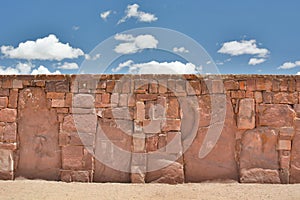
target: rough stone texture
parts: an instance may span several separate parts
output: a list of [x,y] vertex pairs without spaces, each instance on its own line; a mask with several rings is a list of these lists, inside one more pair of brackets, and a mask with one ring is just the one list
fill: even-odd
[[242,99],[239,104],[239,111],[237,119],[237,125],[239,129],[251,129],[255,128],[255,114],[254,99]]
[[32,179],[36,178],[50,180],[59,180],[59,172],[61,164],[60,155],[60,149],[57,142],[58,140],[58,128],[57,117],[55,111],[49,108],[45,93],[41,88],[27,88],[20,91],[18,110],[19,114],[18,127],[19,139],[20,137],[19,146],[19,158],[16,172],[16,176],[20,176]]
[[[233,112],[231,102],[227,101],[226,105],[223,109],[227,108],[226,119],[223,127],[221,121],[207,128],[200,128],[195,139],[184,155],[185,167],[185,178],[186,182],[199,182],[208,180],[221,179],[227,179],[238,180],[238,174],[237,165],[235,161],[235,132],[237,132],[236,122],[233,119]],[[216,144],[208,155],[203,158],[199,158],[200,147],[207,147],[204,145],[210,145],[211,143],[217,135],[214,134],[219,131],[221,130],[221,134]],[[207,144],[203,144],[204,138],[206,137],[210,138]],[[210,135],[207,135],[210,128],[211,130]]]
[[[97,133],[95,147],[95,163],[94,182],[130,182],[131,178],[129,172],[130,168],[131,153],[124,154],[124,152],[130,152],[131,146],[132,145],[131,140],[130,134],[124,132],[124,125],[121,125],[113,120],[107,120],[98,119],[98,125],[99,127]],[[120,168],[128,172],[119,171],[115,169],[120,169]],[[108,164],[110,166],[104,165]]]
[[262,128],[257,128],[252,130],[246,131],[243,135],[241,143],[242,149],[240,155],[240,168],[243,169],[259,168],[266,169],[273,169],[271,170],[279,169],[278,154],[276,147],[277,147],[278,130],[264,127],[260,127]]
[[248,169],[242,169],[240,173],[241,178],[240,179],[241,183],[266,183],[273,184],[277,183],[278,184],[280,183],[279,172],[276,170],[265,169],[257,168],[246,170]]
[[[177,162],[172,162],[170,165],[160,170],[152,171],[153,172],[148,172],[145,178],[147,184],[148,183],[163,183],[174,184],[183,183],[184,181],[184,174],[183,165]],[[167,161],[162,161],[165,162]]]
[[168,183],[197,182],[215,180],[230,179],[254,183],[300,183],[300,136],[300,106],[299,102],[300,82],[299,76],[262,75],[171,75],[160,75],[75,75],[0,76],[0,179],[10,180],[20,176],[39,179],[86,182],[129,182],[140,183],[151,182]]
[[259,110],[259,123],[261,126],[280,127],[293,126],[293,122],[296,115],[295,111],[290,107],[292,106],[281,104],[267,104],[263,105],[259,105],[258,112]]
[[291,174],[290,179],[290,183],[300,183],[300,147],[300,136],[299,132],[297,132],[293,140],[292,147],[293,147],[291,153],[291,165],[290,172]]

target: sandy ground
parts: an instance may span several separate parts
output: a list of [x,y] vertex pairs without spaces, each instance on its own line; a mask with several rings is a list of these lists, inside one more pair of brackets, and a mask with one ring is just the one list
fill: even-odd
[[237,199],[247,199],[251,200],[260,199],[270,199],[287,200],[291,199],[300,200],[300,185],[276,185],[242,184],[235,183],[223,184],[212,183],[190,184],[175,185],[149,184],[122,184],[108,183],[104,184],[94,183],[71,183],[53,182],[39,181],[20,180],[16,181],[0,181],[0,200],[11,199],[52,199],[56,200],[63,199],[98,199],[96,200],[108,199],[112,200],[117,199],[140,199],[144,200],[153,199],[169,199],[173,200],[190,199],[204,199],[211,200],[218,199],[222,200]]

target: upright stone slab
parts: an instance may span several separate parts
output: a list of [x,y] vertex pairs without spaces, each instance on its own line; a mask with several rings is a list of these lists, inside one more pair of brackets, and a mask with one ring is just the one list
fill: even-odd
[[16,171],[16,176],[19,176],[32,179],[59,180],[61,163],[60,149],[58,145],[58,127],[57,116],[55,110],[50,109],[50,103],[46,98],[45,91],[41,88],[28,88],[20,91],[18,109],[18,124],[19,146],[18,165]]
[[[184,154],[185,168],[185,182],[200,182],[204,181],[220,179],[227,180],[238,180],[238,172],[237,165],[235,159],[235,133],[237,132],[237,128],[236,123],[234,117],[232,105],[228,98],[226,103],[226,97],[218,96],[214,96],[215,105],[219,105],[218,106],[215,113],[212,112],[211,116],[216,116],[211,120],[215,123],[211,123],[208,127],[200,127],[196,136],[192,144]],[[202,146],[209,148],[213,145],[214,138],[219,131],[221,131],[220,136],[210,152],[205,156],[201,158],[199,153]],[[224,114],[224,109],[226,109],[225,123],[222,119],[221,115]],[[207,101],[207,105],[212,103]],[[205,137],[207,137],[206,144],[205,143]]]

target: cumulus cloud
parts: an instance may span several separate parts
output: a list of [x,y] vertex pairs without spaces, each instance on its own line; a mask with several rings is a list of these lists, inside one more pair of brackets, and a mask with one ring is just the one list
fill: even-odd
[[62,73],[58,70],[57,70],[54,72],[53,73],[48,70],[47,68],[42,65],[40,66],[38,67],[40,68],[34,69],[31,73],[31,75],[44,74],[60,74]]
[[108,16],[111,14],[111,10],[107,10],[109,11],[102,12],[100,15],[100,16],[104,21],[107,20]]
[[173,50],[173,52],[178,53],[189,53],[189,50],[185,49],[185,47],[174,47]]
[[27,63],[19,63],[14,67],[8,67],[0,66],[0,74],[5,75],[10,75],[27,74],[34,74],[32,75],[39,74],[60,74],[60,71],[57,70],[53,73],[52,73],[45,67],[41,65],[38,69],[34,69],[35,67],[36,66],[29,62]]
[[94,56],[90,56],[89,54],[85,54],[85,58],[86,60],[90,60],[94,61],[100,58],[101,54],[97,54]]
[[264,48],[259,48],[256,43],[256,40],[244,40],[240,41],[232,41],[224,43],[220,49],[219,48],[218,53],[227,54],[232,55],[230,56],[249,55],[255,55],[259,57],[260,58],[265,58],[270,53],[268,49]]
[[84,52],[80,49],[71,47],[68,42],[65,44],[60,42],[58,38],[55,35],[51,34],[44,38],[37,39],[36,41],[28,41],[21,43],[15,48],[12,46],[1,46],[1,51],[6,57],[15,59],[38,60],[56,60],[60,61],[67,58],[72,59],[77,58],[84,55]]
[[118,21],[118,24],[123,23],[128,19],[132,18],[136,18],[139,22],[150,22],[148,23],[158,20],[158,19],[154,14],[148,13],[141,11],[139,11],[139,7],[141,7],[137,4],[132,4],[134,5],[128,5],[126,11],[125,9],[125,14],[126,14],[123,18]]
[[122,54],[130,54],[135,53],[144,49],[150,49],[157,48],[158,42],[158,41],[154,36],[150,35],[139,35],[135,37],[133,35],[127,34],[116,34],[115,36],[115,40],[122,41],[124,42],[122,43],[121,43],[115,47],[114,51],[117,53]]
[[277,68],[280,69],[290,69],[300,66],[300,61],[295,61],[297,62],[286,62]]
[[59,69],[72,70],[80,68],[79,67],[77,63],[71,63],[65,62],[62,64],[63,63],[58,63],[58,64],[57,68]]
[[263,58],[251,58],[248,63],[250,65],[257,65],[265,62],[267,60]]
[[190,63],[185,63],[187,64],[178,61],[172,62],[161,62],[153,61],[145,63],[135,63],[131,60],[127,61],[119,64],[117,68],[115,68],[111,71],[116,72],[117,72],[125,68],[128,68],[128,73],[145,74],[191,74],[198,73],[203,69],[200,67],[196,67],[194,64]]

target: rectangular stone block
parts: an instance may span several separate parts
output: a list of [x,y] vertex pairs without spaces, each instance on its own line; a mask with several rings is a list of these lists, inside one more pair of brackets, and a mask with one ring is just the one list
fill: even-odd
[[8,105],[9,108],[17,108],[18,100],[18,89],[10,89],[10,91]]
[[136,120],[139,121],[143,121],[145,118],[145,104],[142,102],[136,102]]
[[65,97],[65,93],[50,92],[48,92],[46,97],[52,99],[64,99]]
[[291,141],[289,140],[280,140],[279,139],[278,144],[277,150],[286,150],[290,151],[291,149]]
[[241,99],[239,105],[239,110],[237,120],[237,125],[239,129],[251,129],[255,128],[255,104],[254,99],[253,99],[247,98],[249,99]]
[[180,154],[182,153],[182,149],[181,134],[180,132],[168,132],[167,135],[167,139],[166,152],[169,153],[176,154]]
[[16,121],[17,115],[17,111],[16,109],[4,108],[6,109],[1,109],[0,112],[0,122],[7,122],[11,123]]
[[50,102],[52,102],[51,106],[55,108],[60,107],[65,107],[65,100],[63,99],[52,99],[52,101]]
[[13,80],[13,84],[12,82],[13,86],[13,88],[19,89],[24,87],[23,86],[22,80]]
[[0,97],[0,109],[7,108],[8,104],[8,97]]

